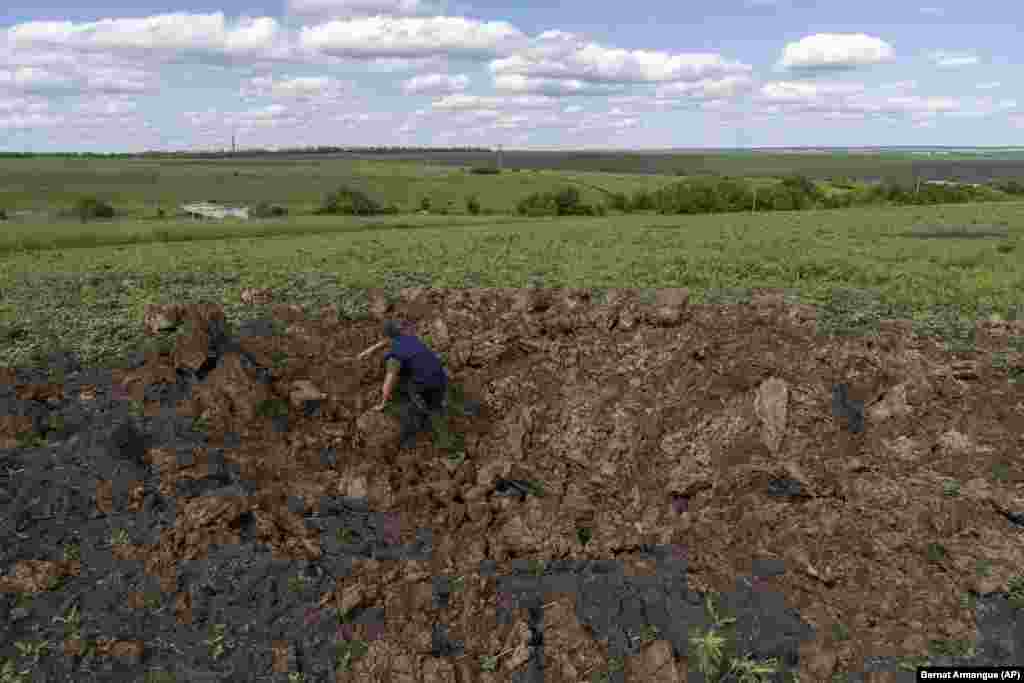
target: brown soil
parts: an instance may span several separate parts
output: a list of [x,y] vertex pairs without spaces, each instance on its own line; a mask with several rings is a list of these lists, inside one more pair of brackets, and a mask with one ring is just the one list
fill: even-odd
[[[258,538],[278,557],[316,561],[325,553],[319,532],[303,522],[327,497],[365,498],[368,508],[390,514],[390,542],[407,547],[429,529],[432,549],[425,559],[357,560],[346,577],[313,599],[322,608],[383,608],[383,622],[352,627],[368,648],[337,681],[506,681],[530,658],[526,608],[514,608],[506,624],[498,615],[498,576],[523,575],[522,561],[614,560],[627,581],[656,574],[650,548],[671,547],[692,591],[729,594],[764,561],[777,560],[785,569],[758,576],[755,590],[779,596],[814,632],[800,647],[800,681],[830,681],[835,673],[861,672],[872,657],[924,655],[934,641],[977,640],[975,617],[965,597],[1005,591],[1024,558],[1024,387],[987,359],[1024,331],[1022,323],[979,323],[975,352],[950,354],[939,340],[914,337],[905,321],[883,321],[879,333],[854,339],[817,336],[814,307],[786,304],[778,294],[762,291],[748,305],[692,306],[683,290],[662,290],[650,305],[632,291],[611,291],[606,302],[590,302],[587,290],[415,290],[393,305],[377,294],[369,320],[343,321],[330,308],[309,319],[296,307],[277,307],[284,334],[239,339],[240,349],[274,374],[263,384],[237,351],[227,351],[178,408],[178,415],[205,418],[208,440],[254,489],[252,496],[179,499],[176,524],[154,545],[122,545],[119,557],[140,560],[168,595],[176,593],[178,562],[203,557],[212,546],[237,542],[241,516],[252,513]],[[450,416],[447,432],[462,435],[461,464],[424,434],[413,451],[399,452],[395,416],[374,411],[384,374],[379,355],[360,362],[355,355],[376,341],[383,317],[405,319],[445,357],[452,381],[483,405],[478,417]],[[577,683],[609,668],[610,646],[579,620],[573,594],[549,586],[543,589],[544,680]],[[146,386],[175,380],[176,368],[199,369],[207,358],[210,322],[224,318],[218,307],[153,307],[147,323],[188,324],[170,355],[149,354],[141,368],[113,370],[113,379],[133,400],[144,400]],[[624,681],[684,681],[696,662],[655,636],[624,660]],[[171,449],[149,448],[144,461],[158,470],[163,494],[173,497],[177,480],[205,477],[208,463],[201,447],[187,465]],[[460,655],[441,659],[425,655],[437,624],[463,646]],[[498,496],[494,485],[501,480],[541,483],[544,495]],[[433,577],[463,577],[444,605],[431,600]],[[20,386],[19,398],[63,397],[63,385]],[[0,416],[0,439],[13,439],[28,418]],[[287,426],[261,412],[272,398],[287,406]],[[180,623],[191,623],[189,596],[179,592],[173,601]],[[286,642],[273,643],[276,671],[286,671]],[[109,482],[98,482],[96,501],[115,505]],[[481,671],[480,657],[500,654],[494,672]],[[1024,354],[1009,352],[1008,368],[1024,366]],[[338,455],[332,465],[320,457],[330,447]],[[144,401],[147,415],[159,413],[158,402]]]

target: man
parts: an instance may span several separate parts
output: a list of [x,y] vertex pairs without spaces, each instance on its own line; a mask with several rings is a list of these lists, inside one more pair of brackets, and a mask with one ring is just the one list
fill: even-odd
[[440,412],[444,408],[448,379],[440,359],[416,336],[403,334],[398,323],[390,320],[384,323],[383,330],[386,339],[360,353],[358,358],[364,358],[389,344],[392,348],[385,356],[386,376],[382,391],[382,399],[375,409],[383,410],[397,387],[400,395],[405,396],[408,400],[402,411],[400,441],[400,448],[410,448],[414,445],[417,434],[428,427],[431,414]]

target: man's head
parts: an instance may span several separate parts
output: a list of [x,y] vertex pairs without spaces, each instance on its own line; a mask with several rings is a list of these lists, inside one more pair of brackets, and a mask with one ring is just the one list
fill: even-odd
[[401,326],[396,320],[386,320],[383,325],[383,330],[384,336],[390,339],[393,339],[401,335]]

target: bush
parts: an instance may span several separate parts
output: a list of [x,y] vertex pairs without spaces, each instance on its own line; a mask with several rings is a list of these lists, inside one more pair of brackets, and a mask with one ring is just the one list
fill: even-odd
[[531,216],[566,216],[570,215],[591,216],[597,213],[595,207],[580,201],[579,191],[574,187],[568,186],[556,192],[540,193],[534,193],[520,201],[517,206],[517,214]]
[[423,197],[420,202],[420,211],[431,211],[431,201],[429,197]]
[[387,213],[380,204],[362,192],[347,186],[343,186],[336,191],[328,195],[320,209],[315,212],[321,215],[374,215]]
[[630,213],[632,209],[630,202],[625,193],[619,192],[612,194],[609,199],[609,208],[626,213]]
[[255,218],[277,218],[286,216],[288,212],[286,208],[278,205],[274,205],[263,200],[250,209],[250,215]]
[[113,218],[115,214],[113,207],[107,203],[94,197],[86,197],[79,200],[75,206],[74,213],[79,217],[82,222],[97,218]]
[[4,209],[0,209],[0,220],[8,220],[8,216],[5,210]]
[[655,209],[655,204],[654,197],[649,193],[643,190],[636,190],[633,194],[629,202],[630,211],[649,211]]
[[496,167],[485,167],[475,167],[471,168],[470,172],[474,174],[498,174],[502,171]]
[[1005,193],[1013,195],[1024,195],[1024,183],[1021,182],[1015,179],[1009,179],[1011,180],[1001,181],[995,184],[994,188]]
[[477,215],[481,212],[481,207],[479,202],[476,196],[470,196],[466,201],[466,207],[468,212],[473,215]]

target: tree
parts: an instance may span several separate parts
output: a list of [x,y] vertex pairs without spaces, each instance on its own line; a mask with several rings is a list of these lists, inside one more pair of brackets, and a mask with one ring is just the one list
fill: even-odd
[[115,212],[112,206],[94,197],[85,197],[77,201],[75,208],[75,212],[79,218],[83,223],[94,218],[114,218]]
[[380,204],[360,191],[346,186],[343,186],[326,197],[322,206],[316,213],[320,214],[363,215],[372,215],[386,213]]
[[470,214],[474,215],[478,215],[481,209],[479,201],[475,195],[468,197],[466,202],[467,210]]

